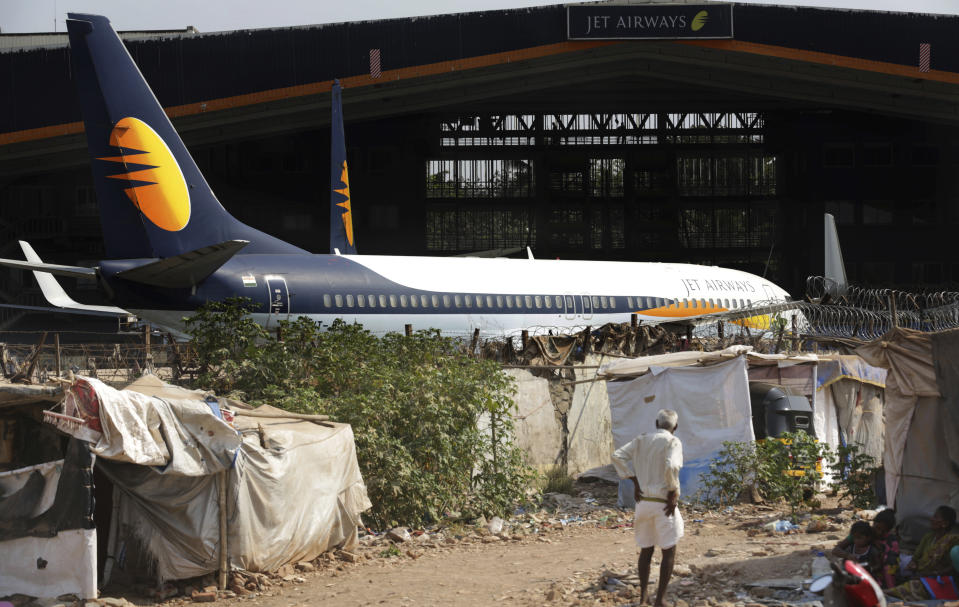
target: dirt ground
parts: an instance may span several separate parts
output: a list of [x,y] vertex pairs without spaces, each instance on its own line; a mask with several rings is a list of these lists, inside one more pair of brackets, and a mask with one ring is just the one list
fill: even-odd
[[[217,604],[275,607],[327,604],[342,606],[379,605],[549,605],[637,604],[636,553],[629,514],[615,508],[615,486],[598,483],[577,484],[574,496],[550,495],[541,510],[514,515],[495,536],[484,522],[414,532],[402,543],[374,533],[361,538],[360,544],[350,553],[330,553],[310,563],[303,563],[272,576],[254,575],[233,577],[233,589],[246,596],[232,596],[233,592],[220,593]],[[686,535],[679,545],[677,565],[667,599],[678,607],[757,607],[797,601],[801,596],[791,589],[810,576],[810,564],[816,551],[831,548],[851,523],[854,514],[825,499],[826,508],[807,515],[799,531],[787,534],[767,532],[761,525],[784,516],[785,511],[765,506],[744,505],[717,512],[685,508]],[[658,569],[658,552],[652,568],[650,591],[654,592]],[[182,595],[163,602],[170,606],[193,601]],[[127,595],[135,604],[150,604],[155,602]]]

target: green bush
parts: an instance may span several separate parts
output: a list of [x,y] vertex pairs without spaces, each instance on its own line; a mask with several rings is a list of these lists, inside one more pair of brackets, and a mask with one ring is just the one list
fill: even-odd
[[877,470],[874,458],[861,452],[857,444],[841,445],[837,451],[830,456],[830,463],[837,474],[836,485],[840,497],[849,499],[852,506],[861,509],[870,508],[876,505],[875,488],[874,481]]
[[700,500],[710,505],[723,505],[738,502],[744,493],[755,491],[764,498],[773,501],[781,500],[789,505],[793,516],[806,505],[806,501],[812,497],[822,477],[816,463],[828,457],[828,447],[804,432],[787,433],[776,439],[768,439],[751,443],[725,442],[723,448],[702,480]]
[[873,458],[860,452],[856,445],[842,446],[835,452],[806,433],[785,434],[779,439],[768,439],[752,443],[726,442],[701,482],[700,501],[712,507],[739,502],[744,495],[754,491],[764,498],[775,501],[781,500],[790,505],[793,515],[808,504],[823,478],[816,462],[828,463],[838,473],[833,481],[841,497],[848,498],[854,507],[865,508],[875,505],[874,490],[875,467]]
[[245,313],[251,310],[248,300],[233,300],[223,303],[210,303],[187,321],[200,367],[198,385],[255,404],[268,404],[296,412],[328,414],[334,421],[352,424],[359,462],[373,507],[366,517],[379,527],[401,524],[416,526],[438,520],[447,512],[456,511],[465,516],[506,514],[523,496],[533,477],[513,441],[512,381],[494,361],[470,359],[456,340],[440,336],[437,331],[421,331],[410,337],[391,333],[379,339],[358,325],[338,321],[324,329],[307,318],[281,323],[281,340],[263,330]]

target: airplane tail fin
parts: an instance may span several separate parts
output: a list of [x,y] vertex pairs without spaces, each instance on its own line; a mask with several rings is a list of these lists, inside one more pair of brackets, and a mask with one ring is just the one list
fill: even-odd
[[825,263],[824,273],[826,292],[834,297],[844,295],[848,289],[848,285],[839,241],[834,216],[826,212],[824,219]]
[[337,250],[343,254],[356,254],[352,221],[351,200],[342,112],[341,89],[338,81],[334,81],[332,89],[331,152],[331,190],[330,219],[330,252]]
[[104,16],[70,13],[67,22],[73,71],[85,126],[107,255],[113,258],[152,258],[173,256],[232,239],[251,241],[247,253],[304,252],[297,248],[253,229],[232,217],[217,200],[158,101],[108,20]]

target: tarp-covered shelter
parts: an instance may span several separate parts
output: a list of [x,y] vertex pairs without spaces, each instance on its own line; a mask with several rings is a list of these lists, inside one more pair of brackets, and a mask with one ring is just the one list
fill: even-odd
[[885,384],[885,434],[883,458],[885,472],[887,504],[895,507],[904,539],[916,543],[926,528],[926,521],[938,505],[946,504],[959,508],[959,330],[925,333],[898,327],[879,339],[857,348],[855,352],[871,365],[884,368],[888,371]]
[[886,370],[869,364],[857,355],[838,355],[821,358],[818,366],[817,381],[817,402],[825,403],[824,409],[835,410],[835,415],[824,420],[825,435],[817,435],[834,449],[839,445],[857,445],[862,453],[871,456],[877,466],[882,464],[884,427],[883,420],[883,407]]
[[86,442],[75,439],[67,439],[43,422],[42,411],[62,399],[64,391],[58,386],[38,386],[2,384],[0,388],[0,597],[16,593],[32,596],[54,596],[69,593],[85,596],[96,596],[97,580],[96,564],[97,554],[92,477],[93,457]]
[[[815,412],[816,364],[819,358],[814,355],[771,355],[755,353],[751,347],[738,345],[714,352],[683,352],[615,361],[602,367],[599,374],[607,379],[614,445],[619,447],[641,433],[653,431],[656,412],[662,408],[675,409],[681,418],[677,435],[683,442],[685,463],[681,477],[681,490],[684,496],[692,496],[700,487],[700,477],[719,453],[724,441],[743,442],[754,440],[748,381],[761,380],[788,385],[809,398]],[[629,492],[620,491],[624,501],[628,505]]]
[[[62,469],[59,480],[47,481],[41,495],[73,491],[64,483],[74,478],[66,473],[78,466],[89,472],[82,480],[91,487],[92,464],[113,483],[113,502],[97,506],[110,508],[110,527],[98,531],[109,534],[104,575],[147,564],[156,580],[191,578],[224,569],[272,571],[287,563],[312,559],[332,548],[354,545],[361,512],[370,506],[358,465],[351,426],[308,416],[299,416],[266,406],[255,408],[166,384],[148,375],[122,391],[90,378],[81,378],[69,389],[59,412],[45,412],[44,419],[71,437],[64,462],[51,466]],[[70,516],[84,516],[87,545],[84,552],[72,551],[71,568],[87,572],[84,580],[52,590],[43,574],[40,586],[29,586],[10,565],[12,555],[37,555],[31,546],[0,546],[0,595],[19,593],[42,597],[73,592],[82,597],[96,597],[97,574],[96,531],[92,523],[92,498],[79,505],[77,496],[69,509]],[[30,512],[45,511],[47,498],[27,500]],[[0,506],[17,496],[0,484]]]

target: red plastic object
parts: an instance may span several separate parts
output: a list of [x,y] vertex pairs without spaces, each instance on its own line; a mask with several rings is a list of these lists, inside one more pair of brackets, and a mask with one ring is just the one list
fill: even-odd
[[874,607],[880,603],[879,597],[875,589],[878,587],[871,577],[867,570],[858,563],[847,559],[844,563],[845,571],[859,580],[857,583],[845,585],[845,591],[846,597],[849,607]]

